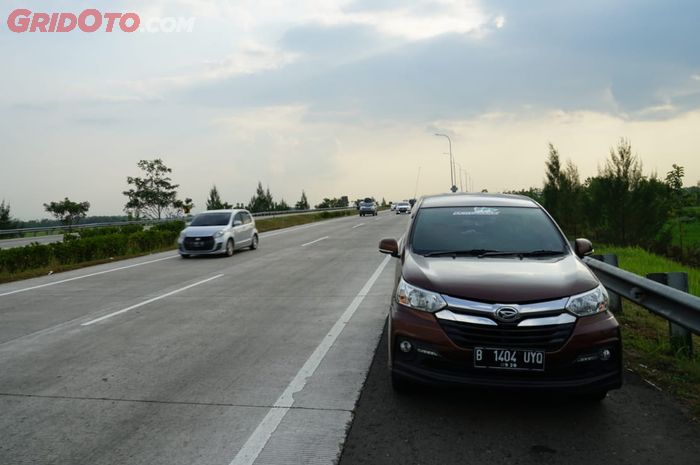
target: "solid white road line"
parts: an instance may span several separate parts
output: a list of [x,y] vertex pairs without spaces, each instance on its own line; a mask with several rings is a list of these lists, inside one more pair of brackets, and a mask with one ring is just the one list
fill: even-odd
[[140,303],[95,319],[81,324],[81,326],[88,326],[101,321],[123,313],[125,313],[131,310],[148,304],[161,299],[168,297],[186,290],[221,277],[224,275],[220,274],[192,284],[156,297],[152,298]]
[[30,287],[11,291],[3,293],[0,293],[0,297],[14,294],[55,285],[90,277],[136,267],[144,265],[178,257],[178,255],[174,255],[163,258],[152,260],[131,265],[114,268],[111,269],[70,278]]
[[229,465],[252,465],[262,451],[272,435],[294,403],[294,394],[300,391],[305,387],[307,380],[311,377],[354,314],[379,277],[391,258],[387,256],[380,264],[343,313],[292,380],[234,458]]
[[352,229],[355,229],[364,225],[365,225],[365,223],[362,223],[358,224],[352,227]]
[[329,238],[329,236],[325,236],[321,238],[315,240],[301,245],[301,247],[305,247],[327,239]]

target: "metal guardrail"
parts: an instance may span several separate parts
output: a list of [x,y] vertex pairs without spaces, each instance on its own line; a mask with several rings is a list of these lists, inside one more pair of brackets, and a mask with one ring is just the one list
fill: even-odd
[[89,223],[72,225],[71,227],[62,225],[49,226],[43,227],[27,228],[0,230],[0,236],[5,235],[11,235],[57,231],[64,231],[105,227],[112,227],[129,225],[134,224],[155,224],[161,222],[173,221],[173,219],[156,219],[152,220],[125,221],[119,222]]
[[[672,345],[689,353],[692,349],[692,340],[687,331],[700,335],[700,298],[670,286],[683,281],[679,279],[672,279],[667,281],[669,285],[662,284],[654,280],[643,277],[587,256],[584,261],[608,290],[625,298],[634,303],[667,320],[671,323],[670,334]],[[682,273],[669,273],[665,276],[678,275]],[[684,329],[686,334],[682,331],[678,331],[679,327]]]
[[[19,235],[23,236],[27,234],[46,232],[49,233],[53,231],[59,232],[93,228],[122,226],[134,224],[141,224],[145,225],[177,220],[189,221],[192,217],[185,217],[183,218],[177,218],[155,219],[131,221],[96,223],[77,224],[70,227],[61,225],[43,227],[27,228],[0,230],[0,237],[4,235],[14,236]],[[327,208],[299,210],[286,210],[252,213],[252,217],[273,217],[275,216],[336,211],[347,210],[354,210],[356,207],[341,207],[337,208]]]

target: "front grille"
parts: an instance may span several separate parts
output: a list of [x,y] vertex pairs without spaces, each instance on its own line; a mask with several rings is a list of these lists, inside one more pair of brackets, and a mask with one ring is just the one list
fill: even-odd
[[213,237],[186,237],[184,240],[184,245],[185,249],[194,251],[199,250],[205,251],[213,248],[215,242]]
[[574,323],[536,327],[498,326],[489,326],[444,320],[438,320],[448,337],[458,346],[462,348],[485,347],[523,348],[538,349],[549,351],[555,351],[562,347],[573,331]]

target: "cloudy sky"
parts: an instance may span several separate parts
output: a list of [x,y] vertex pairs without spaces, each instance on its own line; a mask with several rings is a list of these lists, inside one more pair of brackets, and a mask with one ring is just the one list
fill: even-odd
[[[160,157],[171,167],[182,197],[192,197],[200,210],[212,185],[216,184],[225,200],[247,202],[259,179],[278,197],[294,204],[304,188],[313,203],[329,196],[374,197],[398,200],[420,195],[449,189],[448,140],[432,135],[438,131],[451,135],[454,155],[479,190],[499,191],[541,185],[548,141],[577,164],[583,177],[594,175],[620,137],[629,138],[646,171],[664,175],[673,162],[685,166],[687,186],[700,180],[700,5],[697,1],[379,0],[241,0],[67,1],[3,0],[1,5],[0,50],[4,65],[0,78],[0,198],[10,202],[13,215],[22,219],[44,217],[42,203],[63,198],[92,202],[91,214],[119,214],[123,209],[127,175],[138,175],[137,160]],[[154,27],[153,32],[12,33],[6,23],[10,11],[21,7],[43,12],[133,11]],[[191,32],[154,32],[162,18],[194,18]]]

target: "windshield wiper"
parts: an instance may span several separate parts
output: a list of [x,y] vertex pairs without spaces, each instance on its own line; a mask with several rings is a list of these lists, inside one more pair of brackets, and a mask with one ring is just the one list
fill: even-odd
[[451,256],[455,257],[459,255],[466,256],[480,256],[487,253],[495,253],[499,251],[487,249],[470,249],[468,250],[463,250],[441,251],[434,251],[422,254],[425,257]]
[[521,252],[521,255],[526,257],[547,256],[561,255],[565,254],[565,251],[561,250],[548,250],[545,249],[541,250],[535,250],[527,252]]
[[542,250],[524,251],[498,251],[486,252],[479,255],[478,254],[478,258],[489,256],[517,256],[521,258],[526,257],[533,257],[548,256],[561,255],[566,252],[559,250]]

